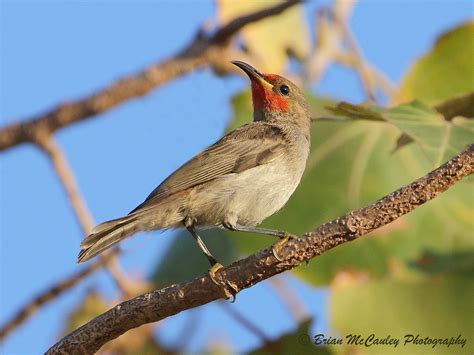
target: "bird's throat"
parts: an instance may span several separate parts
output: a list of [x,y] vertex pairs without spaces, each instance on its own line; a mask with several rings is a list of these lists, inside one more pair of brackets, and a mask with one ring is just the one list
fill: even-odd
[[276,93],[270,88],[264,87],[258,82],[252,81],[251,85],[252,91],[252,97],[254,109],[255,114],[253,115],[261,117],[260,120],[264,119],[265,113],[268,112],[284,112],[284,113],[288,111],[289,101],[285,98]]

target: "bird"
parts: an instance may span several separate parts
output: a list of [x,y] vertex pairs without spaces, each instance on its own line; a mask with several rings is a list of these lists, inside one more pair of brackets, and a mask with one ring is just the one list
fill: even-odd
[[298,186],[305,169],[310,147],[310,133],[311,119],[310,110],[303,91],[289,80],[279,75],[260,72],[249,64],[241,61],[231,61],[234,65],[241,69],[250,79],[253,107],[253,121],[233,130],[185,163],[169,176],[149,194],[147,198],[126,216],[104,222],[96,226],[83,240],[77,262],[85,262],[126,238],[140,231],[186,228],[210,263],[209,273],[214,282],[216,273],[223,266],[213,256],[195,228],[222,228],[233,231],[249,232],[277,237],[281,240],[273,246],[275,257],[291,235],[287,232],[256,227],[264,220],[282,208]]

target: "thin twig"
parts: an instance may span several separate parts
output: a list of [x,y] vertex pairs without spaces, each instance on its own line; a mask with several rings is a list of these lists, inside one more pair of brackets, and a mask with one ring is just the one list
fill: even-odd
[[376,93],[378,86],[390,99],[396,92],[396,87],[383,73],[372,65],[366,60],[358,43],[349,25],[349,16],[345,13],[339,13],[336,6],[334,12],[335,25],[341,29],[342,40],[347,44],[348,50],[343,53],[336,56],[334,60],[344,62],[343,58],[345,53],[346,58],[351,58],[344,63],[354,68],[358,73],[364,90],[368,99],[375,102],[376,100]]
[[290,0],[256,12],[236,18],[216,31],[214,35],[207,36],[199,30],[192,42],[176,55],[153,65],[136,74],[128,76],[93,94],[78,100],[61,104],[46,113],[35,116],[7,126],[0,130],[0,150],[5,150],[19,144],[35,141],[38,132],[52,133],[57,130],[71,124],[105,112],[128,100],[146,95],[150,91],[178,77],[188,73],[207,64],[223,61],[231,37],[247,25],[281,13],[287,9],[301,2],[301,0]]
[[379,70],[368,62],[364,57],[355,37],[351,31],[348,23],[355,1],[342,0],[340,1],[335,1],[331,9],[323,8],[317,11],[315,20],[317,37],[316,44],[314,49],[306,62],[306,76],[312,84],[321,80],[325,72],[334,62],[355,69],[359,76],[364,91],[368,99],[372,101],[376,101],[376,92],[379,87],[390,99],[397,94],[396,86]]
[[55,299],[76,285],[93,273],[103,267],[107,261],[118,253],[116,249],[113,253],[109,253],[105,258],[98,259],[93,263],[79,271],[58,282],[32,299],[30,302],[25,305],[9,320],[0,328],[0,339],[1,341],[20,325],[34,314],[43,306]]
[[244,316],[234,308],[229,306],[226,302],[221,301],[216,304],[237,322],[257,337],[258,337],[260,341],[264,344],[269,342],[270,340],[263,330],[262,330],[256,325]]
[[54,137],[49,134],[45,134],[43,135],[37,135],[37,144],[46,154],[50,159],[54,170],[58,177],[60,182],[64,189],[72,209],[79,225],[85,234],[90,232],[94,225],[93,219],[79,190],[77,182],[71,168],[68,163],[61,149],[55,140]]
[[319,116],[317,117],[312,117],[311,119],[312,123],[321,122],[319,121],[332,122],[345,122],[354,121],[354,119],[340,116],[342,117],[332,116],[334,117],[328,116]]
[[315,27],[314,31],[317,35],[314,47],[307,59],[305,65],[305,73],[303,76],[306,80],[306,84],[316,84],[322,79],[324,74],[333,62],[337,54],[342,51],[342,37],[341,30],[338,26],[334,26],[334,22],[331,18],[329,9],[321,8],[315,13]]
[[178,349],[178,353],[186,353],[185,350],[187,346],[190,342],[198,329],[198,326],[201,319],[201,309],[194,309],[187,313],[187,319],[185,324],[179,332],[178,335],[172,343],[172,344],[176,344],[171,348]]
[[188,309],[203,305],[215,300],[225,298],[229,291],[236,293],[263,280],[290,269],[339,245],[353,240],[387,224],[406,214],[450,188],[474,171],[474,144],[446,163],[421,178],[367,206],[348,213],[341,217],[321,225],[314,230],[298,238],[290,240],[280,248],[279,258],[275,258],[273,247],[266,248],[219,271],[215,277],[229,288],[218,286],[207,274],[189,281],[174,285],[139,296],[119,304],[66,336],[48,350],[46,354],[71,353],[93,353],[106,343],[133,328],[163,319]]
[[369,100],[375,102],[376,100],[376,88],[375,83],[372,76],[372,73],[369,69],[367,63],[357,42],[348,25],[345,20],[340,19],[339,15],[334,17],[339,21],[339,26],[341,27],[344,38],[354,58],[354,68],[359,74],[363,89],[366,95]]
[[297,324],[300,324],[303,320],[308,319],[308,312],[306,308],[303,303],[293,289],[283,277],[279,276],[280,277],[274,277],[269,280],[270,284],[280,299],[282,303],[287,309],[289,313]]
[[[367,62],[363,62],[362,64],[364,71],[370,75],[371,81],[373,83],[374,89],[379,88],[387,97],[391,99],[395,97],[398,93],[396,86],[390,80],[386,75],[377,68]],[[357,62],[356,56],[351,52],[343,52],[341,51],[335,54],[334,61],[342,65],[346,66],[350,68],[355,68],[356,70]],[[365,85],[363,81],[361,80],[362,84]],[[359,70],[359,76],[361,75]]]

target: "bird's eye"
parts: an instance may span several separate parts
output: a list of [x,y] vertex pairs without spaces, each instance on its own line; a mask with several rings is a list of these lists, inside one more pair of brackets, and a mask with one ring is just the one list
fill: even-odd
[[281,85],[279,88],[280,93],[285,96],[288,96],[290,90],[288,86],[286,85]]

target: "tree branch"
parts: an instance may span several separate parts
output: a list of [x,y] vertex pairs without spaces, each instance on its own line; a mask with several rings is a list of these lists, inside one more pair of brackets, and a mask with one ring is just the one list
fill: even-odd
[[301,0],[289,0],[283,3],[258,11],[254,13],[236,18],[216,31],[214,35],[206,37],[200,30],[191,43],[175,56],[155,64],[147,68],[140,73],[123,78],[98,92],[76,101],[61,104],[50,111],[7,126],[0,130],[0,151],[27,142],[34,142],[39,133],[51,133],[61,128],[107,111],[128,100],[145,95],[153,89],[206,64],[211,64],[222,59],[231,37],[244,27],[267,17],[278,15],[287,9],[301,2]]
[[[369,205],[326,223],[298,238],[288,241],[280,251],[280,261],[273,254],[271,247],[262,250],[219,271],[217,277],[236,293],[272,276],[294,267],[339,245],[353,240],[387,224],[411,211],[420,205],[434,198],[474,171],[474,144],[446,163],[423,177]],[[151,322],[155,322],[178,313],[225,297],[228,291],[212,282],[208,274],[195,279],[138,296],[122,303],[97,317],[65,337],[48,350],[46,354],[69,353],[93,353],[106,343],[131,329]]]

